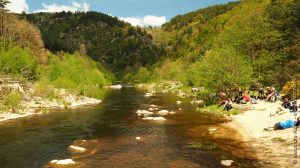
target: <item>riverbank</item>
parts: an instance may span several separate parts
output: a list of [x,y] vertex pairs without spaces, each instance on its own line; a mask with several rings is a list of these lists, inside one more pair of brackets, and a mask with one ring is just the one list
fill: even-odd
[[28,95],[27,100],[23,100],[20,104],[21,108],[16,111],[18,112],[12,112],[11,110],[3,111],[5,112],[0,112],[0,122],[26,117],[32,115],[48,112],[49,109],[58,108],[74,108],[84,106],[92,105],[96,105],[102,102],[101,100],[84,96],[80,96],[66,92],[66,90],[62,89],[58,89],[56,91],[58,92],[59,97],[51,99],[34,96],[33,97],[26,93],[25,97]]
[[[264,167],[270,167],[274,168],[285,167],[299,167],[300,163],[295,164],[293,163],[294,149],[294,132],[293,128],[282,130],[268,130],[263,128],[273,127],[276,122],[285,121],[289,119],[294,119],[293,113],[287,113],[270,117],[270,113],[274,113],[277,109],[281,102],[272,103],[268,103],[262,101],[257,104],[253,104],[250,109],[241,114],[232,116],[232,121],[226,124],[238,131],[243,135],[243,139],[244,143],[251,146],[255,151],[255,157],[256,157],[263,162]],[[300,162],[300,158],[298,155],[298,162]],[[298,129],[298,135],[300,135],[300,131]]]

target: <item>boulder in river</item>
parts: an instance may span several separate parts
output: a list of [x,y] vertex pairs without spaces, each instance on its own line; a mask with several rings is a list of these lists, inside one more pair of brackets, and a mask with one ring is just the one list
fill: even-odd
[[121,89],[122,87],[122,85],[111,85],[110,88],[113,89]]
[[74,163],[76,162],[71,159],[66,159],[62,160],[53,160],[50,162],[51,164],[64,165],[71,165],[76,164]]
[[143,120],[153,120],[155,118],[153,117],[144,117]]
[[153,120],[156,121],[164,121],[167,120],[163,117],[154,117]]
[[223,166],[227,166],[227,167],[231,166],[234,161],[232,160],[222,160],[221,163]]
[[171,115],[173,115],[177,112],[172,111],[168,113]]
[[150,97],[155,95],[151,93],[147,93],[146,92],[145,97]]
[[85,148],[77,146],[72,145],[69,147],[72,151],[73,150],[77,152],[84,152],[87,150]]
[[146,110],[138,110],[136,113],[139,115],[145,114],[152,115],[154,113]]
[[158,115],[163,116],[168,115],[170,113],[166,110],[160,110],[158,113]]

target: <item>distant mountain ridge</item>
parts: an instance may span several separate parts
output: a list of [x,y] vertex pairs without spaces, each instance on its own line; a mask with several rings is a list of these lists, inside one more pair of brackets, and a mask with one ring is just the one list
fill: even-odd
[[79,12],[75,13],[67,12],[61,12],[59,13],[39,13],[22,15],[28,20],[40,28],[43,40],[44,40],[46,48],[53,52],[63,51],[72,53],[76,51],[82,52],[97,61],[98,61],[115,72],[120,72],[137,68],[141,66],[145,66],[153,64],[159,59],[161,49],[160,51],[152,42],[152,38],[150,35],[138,28],[133,27],[129,24],[119,20],[118,18],[97,12],[85,12],[87,13]]

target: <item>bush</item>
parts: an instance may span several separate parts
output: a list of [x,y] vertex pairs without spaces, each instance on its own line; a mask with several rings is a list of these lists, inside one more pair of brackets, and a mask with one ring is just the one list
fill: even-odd
[[54,87],[67,89],[67,90],[76,94],[97,98],[103,98],[103,92],[102,90],[105,85],[109,84],[111,79],[114,79],[108,73],[104,74],[103,72],[99,70],[99,66],[96,62],[92,60],[87,57],[83,57],[78,54],[63,54],[59,56],[53,55],[49,55],[49,63],[48,67],[39,70],[38,72],[40,80],[50,84],[54,86]]
[[[290,81],[286,83],[283,88],[282,91],[283,94],[291,99],[294,99],[294,89],[296,82],[294,81]],[[299,97],[300,93],[300,81],[298,81],[297,83],[298,89],[297,94]]]
[[13,92],[11,93],[5,97],[4,102],[5,105],[7,106],[14,112],[22,106],[20,106],[21,104],[21,95],[17,92]]
[[35,58],[34,58],[25,50],[18,47],[15,47],[10,49],[6,49],[2,46],[0,49],[0,67],[1,73],[15,75],[13,76],[17,76],[21,75],[25,78],[33,78],[35,75],[38,64]]
[[40,82],[37,84],[36,85],[34,89],[34,95],[37,96],[44,98],[51,99],[57,98],[57,94],[55,93],[55,89],[54,87],[50,85],[45,82]]

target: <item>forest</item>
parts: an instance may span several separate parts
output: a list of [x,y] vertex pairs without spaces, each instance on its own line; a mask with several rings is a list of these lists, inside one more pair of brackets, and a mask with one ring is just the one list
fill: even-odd
[[[87,94],[87,87],[83,81],[88,81],[88,85],[96,85],[101,87],[117,78],[126,82],[145,83],[168,81],[179,81],[187,87],[204,87],[206,93],[218,92],[227,88],[232,89],[239,87],[246,88],[253,85],[268,86],[274,86],[279,90],[283,89],[289,92],[292,79],[300,72],[300,36],[300,0],[274,0],[270,1],[256,0],[246,0],[213,6],[174,17],[160,28],[151,27],[147,28],[134,27],[114,17],[98,12],[83,12],[37,13],[29,14],[23,13],[19,15],[6,13],[3,4],[1,10],[1,56],[0,68],[4,74],[20,75],[29,80],[45,80],[58,87],[65,87],[76,90],[72,83],[83,83],[78,92]],[[89,76],[77,76],[78,69],[87,70]],[[18,60],[13,64],[11,60]]]

